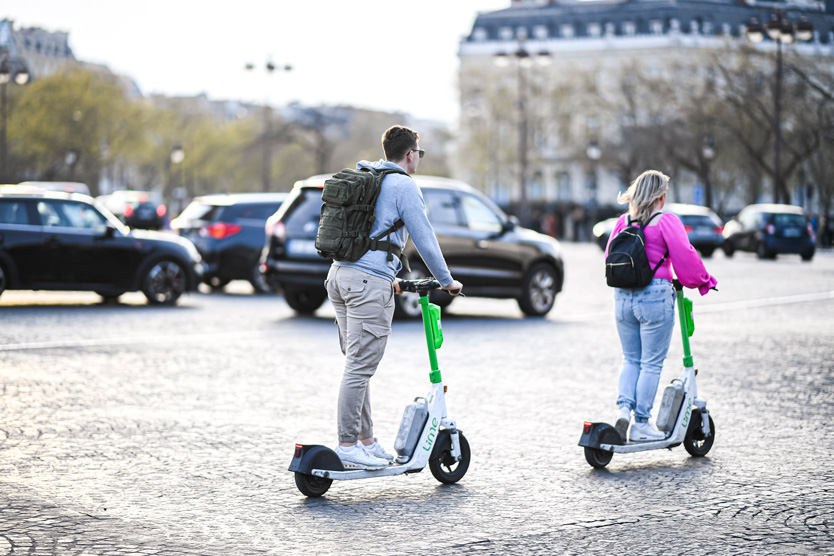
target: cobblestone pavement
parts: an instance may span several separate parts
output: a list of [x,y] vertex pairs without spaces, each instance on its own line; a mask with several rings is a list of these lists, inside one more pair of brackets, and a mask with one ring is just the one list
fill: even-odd
[[[295,318],[280,296],[250,296],[247,286],[234,284],[228,294],[191,294],[176,308],[147,308],[140,293],[124,295],[120,305],[102,306],[91,293],[5,292],[0,303],[0,554],[75,555],[423,554],[834,554],[834,433],[829,425],[834,413],[834,252],[820,252],[810,264],[788,256],[764,262],[742,253],[729,260],[719,253],[706,264],[719,279],[719,292],[694,297],[696,328],[692,341],[700,394],[707,399],[717,430],[716,444],[706,458],[690,458],[683,448],[616,456],[605,470],[592,470],[577,444],[583,420],[613,421],[620,352],[611,312],[611,291],[603,284],[601,252],[592,245],[565,245],[567,282],[554,311],[545,319],[523,319],[514,301],[457,299],[442,323],[446,340],[439,356],[448,392],[447,405],[472,446],[472,467],[459,485],[440,485],[429,472],[380,480],[335,482],[323,499],[305,499],[286,470],[296,441],[334,444],[336,399],[342,362],[328,305],[313,318]],[[405,404],[428,390],[427,359],[419,323],[396,323],[382,367],[373,381],[376,432],[390,449]],[[681,349],[677,330],[659,389],[680,373]]]

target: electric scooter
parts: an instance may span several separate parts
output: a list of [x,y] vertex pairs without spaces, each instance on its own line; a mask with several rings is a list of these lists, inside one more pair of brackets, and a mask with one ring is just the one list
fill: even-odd
[[666,439],[647,442],[626,442],[613,426],[605,423],[585,422],[579,445],[583,447],[587,462],[594,468],[604,468],[611,460],[614,453],[630,453],[676,447],[682,443],[689,454],[695,457],[703,457],[710,451],[715,438],[715,428],[713,420],[706,407],[706,401],[698,396],[696,381],[698,370],[694,368],[693,359],[690,351],[689,338],[694,334],[694,322],[692,316],[692,301],[684,296],[682,285],[676,278],[673,282],[676,293],[683,348],[683,372],[665,389],[656,422],[658,430],[666,432]]
[[440,307],[428,301],[429,290],[441,288],[439,282],[432,279],[400,281],[400,290],[418,293],[431,368],[429,375],[431,387],[425,398],[419,397],[406,407],[394,447],[398,457],[388,467],[378,470],[346,469],[333,449],[321,445],[295,444],[294,456],[288,470],[294,472],[296,485],[300,492],[309,497],[318,497],[327,492],[334,480],[352,480],[418,473],[428,464],[432,474],[441,483],[450,484],[458,482],[467,472],[470,461],[470,450],[467,440],[454,421],[448,418],[445,397],[447,387],[443,384],[438,366],[436,352],[442,345],[443,337],[440,319]]

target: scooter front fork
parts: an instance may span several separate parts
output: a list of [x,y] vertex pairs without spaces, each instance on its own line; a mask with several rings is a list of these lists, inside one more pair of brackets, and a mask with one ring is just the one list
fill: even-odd
[[461,454],[459,436],[455,421],[446,419],[442,419],[441,424],[451,432],[451,456],[457,461],[461,461]]
[[701,427],[705,438],[710,435],[709,412],[706,408],[706,400],[697,397],[694,401],[694,406],[699,410],[701,417]]

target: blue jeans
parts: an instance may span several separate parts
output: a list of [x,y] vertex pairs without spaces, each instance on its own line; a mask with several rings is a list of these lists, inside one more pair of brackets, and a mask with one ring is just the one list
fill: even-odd
[[674,325],[675,292],[669,280],[654,278],[650,285],[642,289],[634,290],[615,288],[615,314],[617,328],[623,351],[623,364],[619,377],[617,405],[633,410],[635,421],[646,422],[650,418],[663,364],[669,348]]

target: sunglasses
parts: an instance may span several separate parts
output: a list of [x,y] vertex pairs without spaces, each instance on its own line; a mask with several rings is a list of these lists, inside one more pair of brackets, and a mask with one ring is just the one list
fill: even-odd
[[422,159],[425,155],[425,153],[426,151],[422,149],[412,149],[408,152],[417,152],[420,158]]

